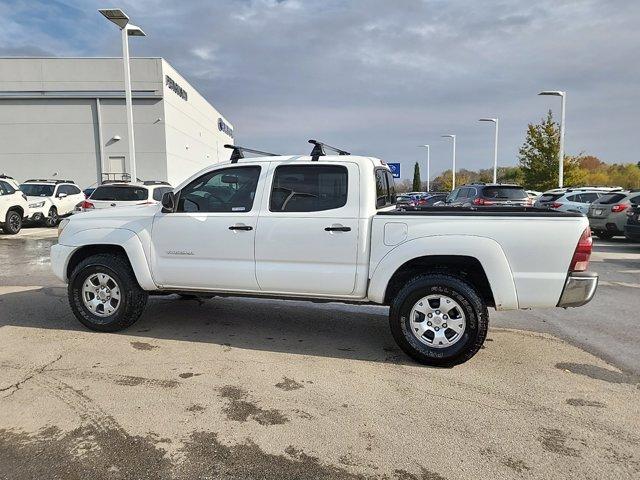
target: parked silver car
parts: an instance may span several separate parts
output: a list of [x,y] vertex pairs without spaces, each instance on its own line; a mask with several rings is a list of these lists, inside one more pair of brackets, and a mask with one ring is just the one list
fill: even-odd
[[556,210],[586,214],[591,203],[595,201],[603,195],[609,193],[611,189],[605,188],[581,187],[583,188],[560,188],[547,191],[542,194],[536,201],[534,206],[538,208],[550,208]]
[[591,228],[594,234],[603,239],[608,239],[614,236],[625,236],[624,229],[627,219],[627,214],[631,207],[640,203],[640,190],[613,192],[602,196],[590,205],[587,216],[588,216]]

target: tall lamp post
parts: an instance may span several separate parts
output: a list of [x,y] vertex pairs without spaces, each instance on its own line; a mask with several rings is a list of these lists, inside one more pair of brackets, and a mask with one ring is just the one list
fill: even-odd
[[430,146],[427,144],[419,146],[421,148],[426,148],[427,154],[427,192],[430,192]]
[[446,134],[448,135],[442,135],[442,137],[451,138],[452,140],[452,190],[456,189],[455,188],[456,182],[456,135],[450,134]]
[[129,154],[130,164],[129,168],[131,177],[134,182],[137,180],[133,118],[132,96],[131,89],[130,66],[128,40],[128,36],[145,36],[144,30],[137,26],[129,23],[129,17],[120,9],[99,9],[98,11],[111,22],[115,24],[121,29],[123,65],[124,72],[125,94],[126,117],[127,121]]
[[482,118],[478,121],[485,122],[493,122],[495,125],[494,151],[493,177],[493,184],[497,183],[497,168],[498,146],[498,142],[499,118]]
[[561,97],[560,139],[559,152],[559,187],[562,188],[563,186],[563,171],[564,149],[564,139],[565,119],[566,91],[542,91],[537,95],[550,96],[557,96]]

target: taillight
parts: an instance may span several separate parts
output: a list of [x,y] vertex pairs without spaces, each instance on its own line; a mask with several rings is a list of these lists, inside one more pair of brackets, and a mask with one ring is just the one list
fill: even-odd
[[549,205],[550,207],[555,209],[559,208],[563,205],[562,203],[554,202]]
[[494,205],[494,202],[477,197],[476,199],[475,197],[472,203],[475,205],[479,206],[490,205]]
[[82,202],[81,207],[82,210],[86,210],[95,209],[94,204],[86,200]]
[[573,255],[569,269],[570,272],[583,271],[587,270],[592,250],[592,242],[591,231],[589,227],[586,227],[579,240]]
[[612,206],[611,210],[613,213],[617,213],[622,212],[627,209],[630,205],[631,204],[618,204]]

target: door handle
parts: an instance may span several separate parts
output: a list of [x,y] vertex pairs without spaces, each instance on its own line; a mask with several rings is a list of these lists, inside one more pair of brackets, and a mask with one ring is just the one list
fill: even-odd
[[253,230],[253,227],[248,225],[233,225],[228,227],[230,231],[231,230],[249,231]]
[[346,226],[328,226],[330,227],[325,227],[325,229],[324,230],[328,232],[336,231],[343,232],[347,232],[351,231],[351,228]]

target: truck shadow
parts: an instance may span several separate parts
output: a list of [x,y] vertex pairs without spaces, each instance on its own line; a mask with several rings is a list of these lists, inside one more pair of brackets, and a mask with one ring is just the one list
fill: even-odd
[[[135,338],[168,339],[189,342],[201,342],[236,348],[296,354],[402,364],[414,364],[396,345],[389,331],[386,307],[365,305],[361,306],[332,303],[315,304],[310,302],[245,298],[221,298],[184,300],[175,295],[150,297],[147,308],[138,322],[128,329],[115,334]],[[57,286],[19,292],[0,294],[0,327],[7,326],[82,331],[95,335],[109,335],[89,331],[76,320],[68,306],[65,287]]]

